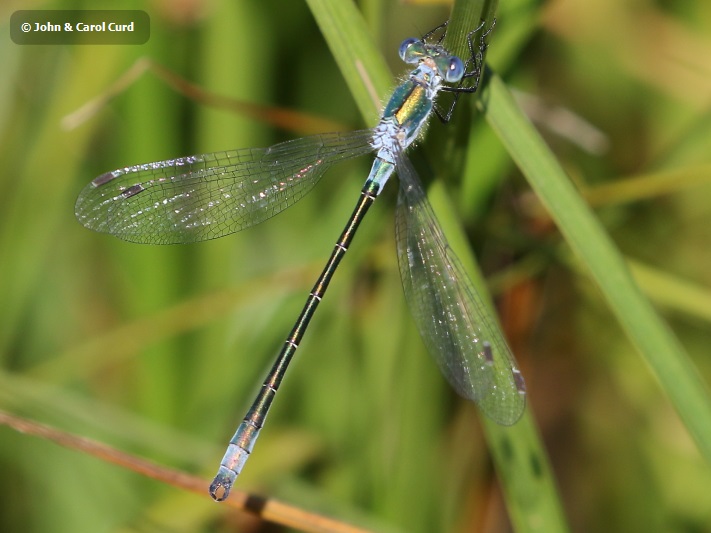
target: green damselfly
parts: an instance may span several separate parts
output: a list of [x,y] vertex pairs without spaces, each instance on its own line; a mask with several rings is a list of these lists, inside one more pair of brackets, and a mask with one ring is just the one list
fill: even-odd
[[[405,151],[419,137],[433,112],[445,122],[450,119],[459,94],[477,91],[488,31],[482,24],[468,35],[470,57],[465,63],[441,46],[446,23],[419,39],[406,39],[398,50],[404,63],[416,65],[405,81],[395,89],[376,128],[343,133],[322,134],[284,142],[265,149],[244,149],[184,157],[123,168],[101,175],[88,184],[78,196],[75,215],[84,226],[136,243],[163,244],[188,243],[217,238],[254,226],[289,207],[311,190],[328,168],[338,162],[374,152],[376,157],[354,210],[252,406],[232,438],[209,492],[218,501],[225,499],[250,454],[287,369],[320,302],[361,221],[394,171],[399,177],[399,191],[396,214],[397,250],[405,296],[426,346],[456,392],[475,402],[488,417],[505,426],[517,422],[525,407],[525,384],[508,346],[448,244]],[[439,92],[454,92],[454,100],[447,112],[437,108],[434,101]],[[437,40],[433,37],[440,28],[443,32]]]

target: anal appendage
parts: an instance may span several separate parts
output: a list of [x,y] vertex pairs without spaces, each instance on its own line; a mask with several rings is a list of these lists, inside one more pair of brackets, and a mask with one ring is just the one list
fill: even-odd
[[214,478],[209,488],[209,492],[212,498],[218,502],[224,501],[229,495],[232,487],[236,479],[241,472],[250,454],[259,434],[260,428],[255,426],[244,420],[240,425],[231,441],[221,462],[218,472]]

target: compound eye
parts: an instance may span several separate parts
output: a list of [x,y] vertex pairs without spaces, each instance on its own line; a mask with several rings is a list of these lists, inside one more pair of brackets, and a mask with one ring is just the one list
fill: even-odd
[[452,57],[447,65],[447,69],[444,76],[446,82],[450,83],[457,82],[461,80],[464,74],[464,66],[461,60],[457,57]]
[[412,47],[420,41],[415,38],[407,38],[401,43],[399,50],[399,54],[402,60],[406,63],[416,63],[418,59],[417,57],[417,52],[413,53],[415,48],[419,49],[419,47]]

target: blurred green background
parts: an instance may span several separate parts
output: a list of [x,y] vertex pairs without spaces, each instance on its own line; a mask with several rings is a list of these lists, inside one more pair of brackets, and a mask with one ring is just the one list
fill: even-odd
[[[0,162],[0,407],[186,471],[211,479],[230,437],[288,331],[358,196],[369,161],[334,168],[313,193],[287,212],[243,234],[197,245],[158,247],[129,244],[82,229],[72,215],[75,196],[89,180],[110,169],[187,154],[269,144],[302,135],[307,125],[295,121],[289,132],[207,101],[181,95],[152,72],[143,74],[79,123],[72,113],[109,92],[140,58],[148,58],[208,91],[249,103],[288,108],[333,121],[342,129],[366,127],[306,3],[292,1],[157,0],[152,2],[5,2],[0,8]],[[708,384],[711,374],[711,6],[705,1],[500,1],[497,28],[490,38],[489,65],[503,76],[632,267],[637,280],[678,337]],[[372,208],[306,336],[238,486],[378,531],[508,531],[510,526],[474,406],[451,392],[422,345],[403,299],[396,259],[392,218],[395,187]],[[465,170],[477,187],[461,186],[461,176],[447,176],[447,189],[497,300],[501,320],[528,383],[529,404],[548,452],[567,521],[575,531],[711,531],[711,471],[642,359],[632,347],[592,283],[577,266],[516,167],[484,122],[476,116]],[[273,531],[263,524],[196,496],[0,426],[0,531]],[[112,9],[145,9],[151,17],[151,39],[143,46],[17,46],[9,39],[9,17],[17,9]],[[358,4],[375,41],[398,77],[405,72],[395,53],[402,38],[420,35],[449,17],[447,4],[366,0]],[[447,128],[433,124],[423,145],[437,147]]]

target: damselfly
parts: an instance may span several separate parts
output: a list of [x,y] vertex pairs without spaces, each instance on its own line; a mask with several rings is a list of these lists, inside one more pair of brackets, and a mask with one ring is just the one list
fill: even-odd
[[[517,422],[525,407],[525,384],[508,346],[448,244],[405,151],[420,136],[433,111],[444,123],[450,119],[459,94],[475,92],[479,82],[488,31],[483,24],[468,34],[469,57],[466,63],[448,52],[433,35],[446,24],[425,35],[422,39],[406,38],[398,52],[404,63],[416,65],[404,82],[395,89],[376,128],[345,133],[322,134],[281,143],[265,149],[248,149],[202,154],[123,168],[98,176],[83,189],[76,202],[76,216],[85,227],[133,242],[155,244],[189,243],[222,237],[258,224],[289,207],[311,190],[327,169],[337,162],[374,152],[376,157],[354,210],[283,347],[249,411],[232,438],[209,492],[218,502],[225,499],[250,454],[290,362],[337,267],[346,252],[362,220],[394,171],[400,179],[396,216],[397,252],[405,296],[422,338],[448,381],[459,394],[475,402],[488,417],[505,426]],[[434,101],[440,91],[454,93],[454,100],[446,113],[436,107]],[[473,35],[481,31],[476,45]]]

